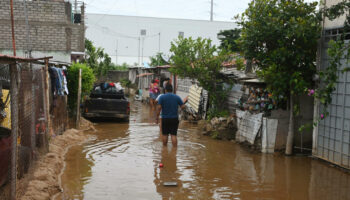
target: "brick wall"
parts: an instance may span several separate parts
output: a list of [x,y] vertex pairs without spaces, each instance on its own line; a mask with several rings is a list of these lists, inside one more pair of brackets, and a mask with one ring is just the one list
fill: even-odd
[[[64,51],[68,52],[73,51],[84,51],[84,21],[80,24],[75,24],[71,23],[71,3],[60,1],[36,0],[38,1],[27,1],[27,9],[30,31],[31,47],[33,51]],[[4,0],[0,0],[0,50],[8,50],[12,48],[10,13],[10,1]],[[14,1],[14,12],[15,26],[16,48],[19,50],[25,50],[27,46],[26,39],[26,31],[25,22],[24,5],[23,1]],[[82,13],[84,12],[84,8],[82,8]]]

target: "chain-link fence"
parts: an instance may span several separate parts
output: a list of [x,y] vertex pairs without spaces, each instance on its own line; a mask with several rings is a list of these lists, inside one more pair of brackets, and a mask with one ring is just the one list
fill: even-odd
[[[15,185],[12,180],[17,180],[23,178],[40,154],[48,153],[48,141],[52,134],[60,134],[65,131],[68,125],[67,104],[67,96],[57,96],[53,95],[50,89],[50,78],[47,70],[49,65],[27,62],[12,64],[0,64],[1,93],[0,104],[0,199],[10,199],[11,194],[10,192]],[[14,76],[11,72],[11,79],[8,75],[10,74],[10,69],[16,72]],[[15,175],[13,173],[13,165],[17,169]],[[14,130],[17,134],[17,139],[13,134]],[[20,187],[26,187],[22,183]],[[15,155],[16,160],[12,160]],[[12,178],[17,176],[17,179]],[[15,151],[17,153],[11,154]]]

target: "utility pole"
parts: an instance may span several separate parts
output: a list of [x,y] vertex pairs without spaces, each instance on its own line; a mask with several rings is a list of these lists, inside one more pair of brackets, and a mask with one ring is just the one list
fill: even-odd
[[[160,39],[161,33],[159,31],[159,44],[158,53],[161,58],[160,47]],[[161,59],[158,59],[158,67],[160,65],[159,60]]]
[[215,0],[211,0],[211,10],[210,17],[210,21],[213,21],[213,8],[214,2],[213,1]]
[[118,62],[117,58],[118,60],[118,40],[116,40],[116,66]]
[[160,54],[160,47],[161,37],[161,33],[159,31],[159,46],[158,51]]
[[146,38],[142,37],[142,49],[141,62],[142,66],[143,64],[143,60],[144,46],[144,39]]
[[144,43],[145,38],[146,34],[146,29],[141,29],[140,33],[142,41],[142,50],[141,63],[143,66],[143,57]]
[[140,67],[140,36],[138,39],[138,64]]
[[74,12],[76,15],[77,11],[77,0],[75,0],[74,7],[75,5],[75,10]]

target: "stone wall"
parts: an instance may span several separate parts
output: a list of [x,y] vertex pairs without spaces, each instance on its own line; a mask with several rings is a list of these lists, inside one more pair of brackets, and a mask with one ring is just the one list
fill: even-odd
[[[84,52],[84,34],[85,30],[84,25],[84,6],[82,6],[82,22],[79,24],[73,24],[71,21],[71,3],[60,1],[48,1],[38,0],[36,1],[27,1],[27,9],[30,32],[30,46],[33,51],[63,51],[67,52],[76,51]],[[0,51],[3,51],[12,49],[11,22],[10,19],[10,1],[0,0]],[[25,50],[27,47],[25,18],[24,5],[24,1],[14,1],[15,38],[16,40],[16,49],[21,50]]]

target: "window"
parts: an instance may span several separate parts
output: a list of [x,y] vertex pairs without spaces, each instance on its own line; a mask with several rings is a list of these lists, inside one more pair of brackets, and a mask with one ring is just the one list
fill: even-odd
[[141,34],[143,36],[147,35],[146,34],[146,30],[145,29],[141,29],[140,35]]

